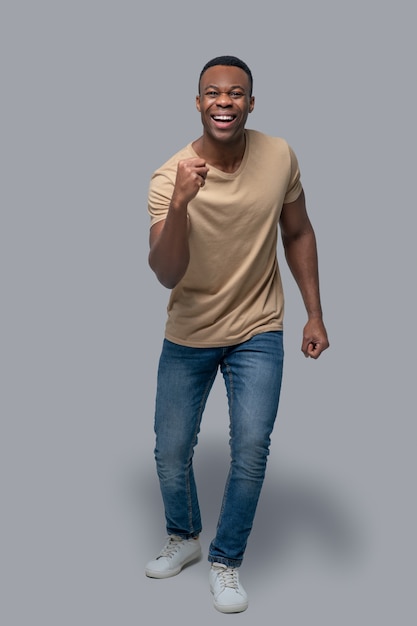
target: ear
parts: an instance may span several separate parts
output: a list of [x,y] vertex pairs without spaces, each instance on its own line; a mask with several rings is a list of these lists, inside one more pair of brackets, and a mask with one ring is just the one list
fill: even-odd
[[249,109],[249,113],[250,113],[254,110],[255,102],[255,97],[253,96],[250,97]]
[[201,112],[200,97],[198,94],[196,97],[196,107],[199,112]]

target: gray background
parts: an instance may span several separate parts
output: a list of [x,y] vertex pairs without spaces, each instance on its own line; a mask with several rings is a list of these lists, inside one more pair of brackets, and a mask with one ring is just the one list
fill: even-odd
[[[148,615],[156,625],[173,619],[185,625],[238,619],[245,624],[275,617],[281,625],[298,626],[310,621],[327,625],[414,623],[416,616],[415,383],[415,203],[413,193],[416,158],[415,34],[410,2],[350,1],[221,3],[72,1],[2,2],[0,19],[1,99],[1,446],[0,621],[6,626],[40,623],[44,626],[138,624]],[[254,70],[256,106],[247,126],[286,138],[298,154],[309,208],[319,243],[322,298],[332,348],[317,362],[305,360],[299,349],[305,312],[288,270],[282,270],[287,297],[285,339],[287,357],[281,405],[266,480],[242,572],[251,607],[241,616],[225,617],[212,608],[205,560],[164,582],[145,579],[142,568],[161,546],[166,531],[154,468],[152,426],[155,380],[168,294],[147,268],[147,186],[152,171],[170,155],[200,134],[200,120],[194,106],[197,77],[204,62],[220,53],[240,55]],[[226,400],[220,379],[210,396],[195,460],[204,526],[202,539],[205,552],[213,535],[228,462]]]

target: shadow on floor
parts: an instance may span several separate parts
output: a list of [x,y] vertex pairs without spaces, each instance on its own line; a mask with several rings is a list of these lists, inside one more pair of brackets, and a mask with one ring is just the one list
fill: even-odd
[[[325,483],[312,475],[303,476],[300,472],[296,475],[283,464],[278,468],[268,468],[245,558],[257,566],[268,564],[283,568],[295,559],[300,550],[312,551],[321,562],[330,560],[339,567],[344,567],[359,560],[366,549],[365,528],[357,505],[353,505],[347,495],[342,493],[335,481]],[[225,482],[228,470],[228,450],[214,441],[206,440],[204,444],[197,446],[194,465],[203,523],[202,543],[207,547],[215,532]],[[150,464],[146,471],[133,470],[128,476],[127,485],[128,508],[133,517],[134,527],[143,529],[147,536],[147,543],[157,549],[165,536],[162,502],[154,465]]]

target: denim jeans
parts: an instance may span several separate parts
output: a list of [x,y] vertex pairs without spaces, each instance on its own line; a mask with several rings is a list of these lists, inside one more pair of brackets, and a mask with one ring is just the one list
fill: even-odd
[[247,341],[234,346],[210,348],[195,348],[183,346],[164,340],[158,371],[155,420],[156,445],[155,450],[156,464],[165,511],[167,532],[186,538],[197,536],[202,529],[200,513],[192,461],[205,405],[219,368],[226,384],[229,412],[231,462],[215,537],[210,545],[208,560],[236,567],[241,564],[252,525],[265,474],[271,434],[277,414],[282,376],[283,356],[283,331],[260,333]]

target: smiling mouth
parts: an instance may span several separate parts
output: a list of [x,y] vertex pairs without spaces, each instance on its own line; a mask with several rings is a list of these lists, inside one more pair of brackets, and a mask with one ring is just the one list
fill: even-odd
[[236,116],[230,115],[214,115],[213,114],[212,119],[216,122],[226,123],[234,121],[235,117]]

